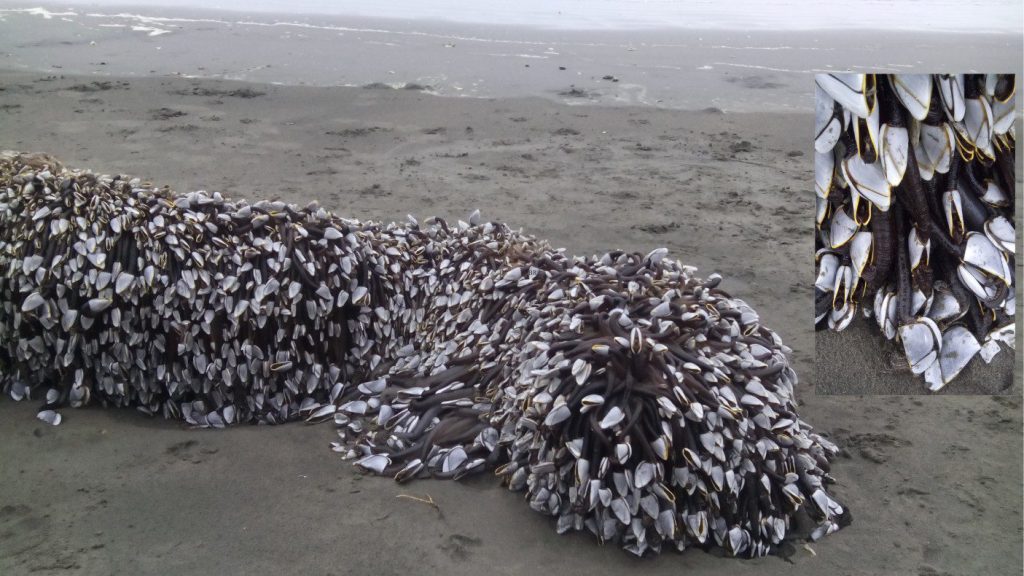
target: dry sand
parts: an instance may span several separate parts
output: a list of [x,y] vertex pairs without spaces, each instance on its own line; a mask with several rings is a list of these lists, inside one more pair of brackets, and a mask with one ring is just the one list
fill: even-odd
[[[698,551],[638,560],[613,546],[599,547],[589,535],[556,536],[553,524],[487,475],[464,482],[422,481],[406,486],[360,473],[328,450],[331,426],[241,427],[225,431],[194,430],[127,411],[65,410],[65,423],[54,429],[34,420],[36,403],[0,403],[0,574],[328,573],[564,574],[887,574],[930,575],[1019,574],[1022,566],[1022,440],[1020,396],[855,397],[814,395],[812,311],[812,203],[806,200],[812,175],[811,114],[723,114],[639,108],[571,107],[540,99],[445,99],[405,90],[287,87],[188,79],[64,77],[0,71],[0,147],[50,152],[72,166],[140,175],[182,190],[205,188],[238,197],[276,197],[304,203],[314,199],[347,216],[389,220],[417,216],[465,217],[473,208],[582,254],[620,247],[640,251],[662,246],[705,273],[722,272],[726,289],[745,298],[794,350],[803,417],[846,448],[834,466],[835,494],[852,508],[854,525],[807,548],[798,542],[787,559],[728,560]],[[398,495],[432,496],[437,508]]]

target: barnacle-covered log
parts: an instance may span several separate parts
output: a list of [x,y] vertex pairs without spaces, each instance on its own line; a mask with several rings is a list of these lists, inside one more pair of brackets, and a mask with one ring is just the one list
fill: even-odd
[[920,75],[822,74],[817,76],[816,147],[817,239],[816,324],[839,332],[849,326],[859,311],[874,319],[885,338],[899,341],[911,372],[922,375],[933,392],[951,382],[977,354],[987,363],[1005,346],[1015,346],[1015,133],[1015,74]]
[[474,213],[467,222],[380,224],[339,218],[314,205],[300,208],[279,202],[233,202],[206,192],[178,194],[128,178],[65,170],[52,158],[8,153],[0,158],[0,384],[14,399],[39,398],[45,403],[40,418],[57,425],[60,406],[93,403],[127,407],[212,428],[241,422],[334,421],[340,433],[332,448],[365,469],[406,481],[419,477],[455,478],[492,469],[511,490],[525,491],[531,508],[554,517],[558,532],[585,530],[638,554],[670,548],[720,546],[734,556],[764,556],[793,531],[798,513],[814,519],[813,539],[834,531],[849,520],[849,513],[827,493],[829,461],[838,449],[798,418],[787,348],[747,304],[723,291],[718,274],[703,279],[659,249],[647,254],[615,252],[577,259]]

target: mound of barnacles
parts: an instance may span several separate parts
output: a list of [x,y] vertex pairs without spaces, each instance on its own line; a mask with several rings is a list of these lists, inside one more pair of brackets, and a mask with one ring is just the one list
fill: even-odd
[[747,304],[723,291],[717,274],[703,280],[659,249],[647,254],[611,252],[599,257],[577,258],[473,213],[468,222],[381,224],[344,219],[313,205],[302,208],[280,202],[234,202],[203,191],[179,195],[129,177],[68,170],[49,157],[5,153],[0,161],[0,383],[10,397],[44,399],[40,418],[57,425],[63,406],[116,405],[214,428],[243,422],[334,421],[340,436],[331,446],[360,467],[402,482],[421,477],[456,478],[492,469],[511,490],[525,491],[530,508],[553,517],[558,531],[587,530],[638,555],[667,548],[718,547],[735,556],[764,556],[796,530],[798,518],[813,520],[810,537],[817,539],[849,522],[849,513],[828,494],[830,460],[838,449],[797,416],[788,349]]
[[1015,191],[1015,75],[918,75],[822,74],[817,76],[816,146],[817,237],[816,324],[840,331],[850,325],[859,310],[874,321],[885,338],[901,343],[910,371],[924,377],[929,390],[937,391],[954,379],[977,354],[988,363],[1004,346],[1015,347],[1015,229],[1013,220]]

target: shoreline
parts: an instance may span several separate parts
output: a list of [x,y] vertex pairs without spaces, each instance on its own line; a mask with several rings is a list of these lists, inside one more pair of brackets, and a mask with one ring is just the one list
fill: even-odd
[[844,31],[742,31],[715,29],[566,30],[353,16],[253,15],[188,8],[142,8],[120,14],[106,7],[97,14],[89,9],[51,10],[69,16],[0,11],[0,68],[115,77],[178,76],[289,85],[346,86],[416,84],[442,96],[485,98],[538,96],[566,104],[632,105],[696,111],[713,107],[729,112],[813,111],[813,91],[808,89],[811,74],[854,68],[894,72],[925,69],[1021,69],[1024,65],[1024,34],[958,34],[959,49],[950,50],[947,33]]

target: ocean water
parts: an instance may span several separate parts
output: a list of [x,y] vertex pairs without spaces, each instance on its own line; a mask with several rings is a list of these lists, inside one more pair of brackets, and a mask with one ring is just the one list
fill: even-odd
[[[155,0],[99,1],[66,0],[59,5],[100,11],[126,5],[149,8],[203,9],[250,13],[351,16],[561,29],[613,30],[667,28],[722,30],[922,30],[970,33],[1001,33],[1020,34],[1024,28],[1024,0],[620,0],[431,0],[221,0],[216,2]],[[22,3],[2,1],[0,7],[32,8]]]
[[717,108],[726,112],[813,110],[813,73],[849,70],[884,72],[1020,72],[1024,50],[1021,4],[983,0],[924,2],[830,1],[801,4],[793,0],[732,0],[728,2],[657,0],[482,0],[459,7],[453,0],[361,2],[316,0],[201,3],[189,0],[168,8],[159,0],[132,0],[132,5],[68,1],[40,6],[0,0],[0,68],[115,77],[170,76],[225,79],[288,85],[420,87],[435,95],[455,97],[545,97],[571,104],[643,105],[683,109]]

